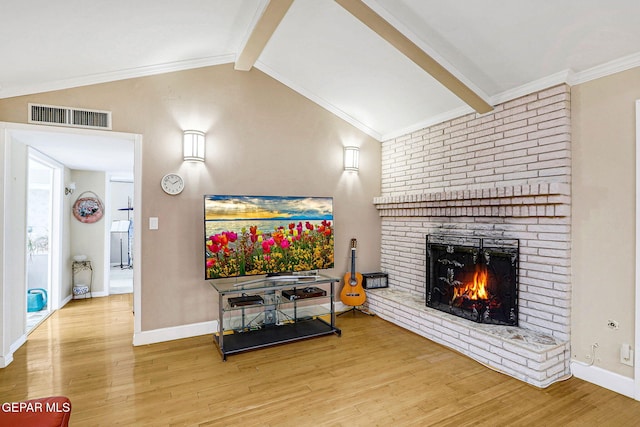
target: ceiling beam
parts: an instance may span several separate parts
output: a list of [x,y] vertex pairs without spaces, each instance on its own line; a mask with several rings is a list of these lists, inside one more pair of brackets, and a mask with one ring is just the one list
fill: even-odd
[[419,66],[449,90],[479,113],[486,113],[492,111],[493,107],[424,51],[379,15],[360,0],[335,0],[338,4]]
[[234,68],[237,70],[248,71],[252,68],[262,52],[267,43],[278,26],[294,0],[270,0],[262,15],[254,27],[250,36],[242,51],[236,60]]

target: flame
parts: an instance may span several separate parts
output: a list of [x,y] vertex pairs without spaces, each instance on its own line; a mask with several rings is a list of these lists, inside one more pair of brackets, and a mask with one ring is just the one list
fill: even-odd
[[471,300],[487,300],[490,298],[487,290],[488,278],[488,271],[486,265],[482,264],[476,264],[475,271],[473,275],[473,280],[467,283],[464,283],[454,288],[454,298],[464,297]]

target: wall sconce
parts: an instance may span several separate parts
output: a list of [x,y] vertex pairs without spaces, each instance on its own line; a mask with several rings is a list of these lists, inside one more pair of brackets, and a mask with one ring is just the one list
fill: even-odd
[[76,183],[74,182],[72,182],[66,186],[65,187],[65,195],[68,195],[73,194],[76,188]]
[[358,172],[359,168],[359,147],[352,146],[344,147],[344,170],[347,171]]
[[203,132],[192,130],[185,130],[183,136],[183,147],[184,161],[200,161],[204,162],[205,158],[205,133]]

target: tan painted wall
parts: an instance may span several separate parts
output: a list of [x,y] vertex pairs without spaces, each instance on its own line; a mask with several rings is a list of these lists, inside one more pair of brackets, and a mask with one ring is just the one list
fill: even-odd
[[[71,256],[86,255],[91,262],[93,273],[93,278],[90,291],[96,295],[107,291],[105,284],[105,266],[104,257],[110,255],[105,253],[105,226],[104,219],[94,223],[83,223],[72,217],[70,224],[70,243]],[[71,207],[79,197],[97,197],[106,204],[105,191],[105,183],[106,177],[104,172],[82,171],[71,171],[70,181],[76,183],[76,190],[69,198]],[[87,273],[79,273],[76,278],[77,282],[86,284],[88,277]]]
[[[246,72],[235,71],[232,64],[224,65],[28,96],[0,100],[0,121],[26,123],[28,102],[108,110],[113,111],[113,131],[142,134],[142,239],[141,273],[142,279],[142,330],[146,331],[212,320],[216,318],[215,293],[203,278],[203,242],[202,207],[204,194],[308,195],[333,196],[336,233],[336,268],[328,273],[341,277],[349,268],[349,242],[352,237],[358,238],[358,270],[363,271],[378,271],[380,267],[380,220],[371,200],[380,193],[380,144],[349,124],[257,70]],[[205,164],[182,163],[181,132],[189,127],[207,132],[207,160]],[[185,177],[186,188],[182,194],[172,197],[163,193],[158,182],[166,172],[179,172]],[[358,175],[348,175],[342,171],[342,149],[343,145],[359,145],[361,170]],[[159,217],[159,231],[148,231],[148,217]]]
[[[572,358],[585,362],[593,344],[598,343],[595,366],[633,378],[633,368],[619,364],[619,350],[622,343],[634,344],[635,300],[635,100],[640,99],[640,68],[631,70],[572,87],[572,162],[573,166],[572,189],[572,277],[573,286],[572,309]],[[617,320],[620,326],[617,331],[607,327],[607,320]]]

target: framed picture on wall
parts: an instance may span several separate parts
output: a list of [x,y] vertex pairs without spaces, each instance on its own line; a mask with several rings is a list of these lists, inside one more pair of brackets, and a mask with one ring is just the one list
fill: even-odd
[[103,217],[104,211],[104,205],[98,196],[94,193],[90,191],[86,191],[81,194],[75,202],[72,208],[73,216],[79,221],[83,223],[94,223],[98,221]]

